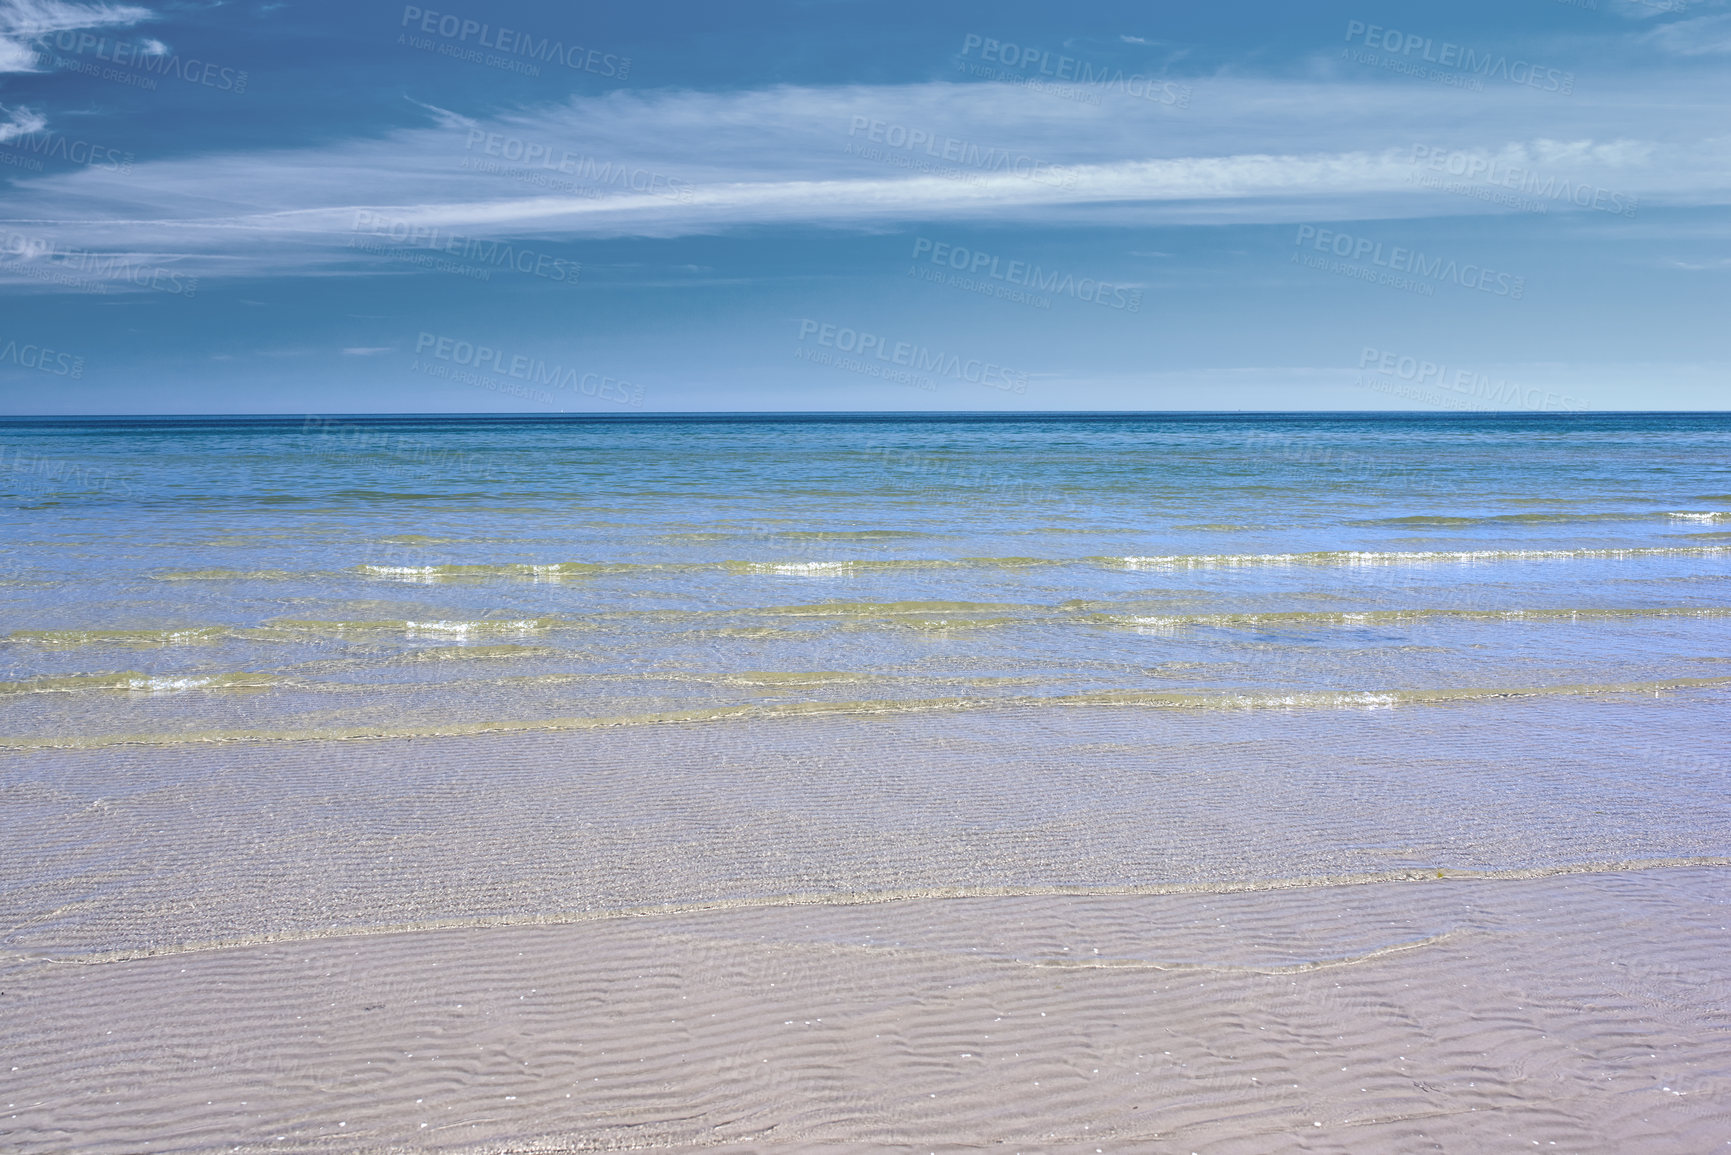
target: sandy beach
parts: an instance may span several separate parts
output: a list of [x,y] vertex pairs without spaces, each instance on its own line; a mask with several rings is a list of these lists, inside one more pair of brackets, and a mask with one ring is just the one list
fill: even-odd
[[1424,880],[1239,893],[938,899],[665,913],[564,925],[359,935],[32,970],[5,979],[5,1139],[8,1150],[542,1152],[616,1149],[1149,1151],[1449,1151],[1698,1152],[1723,1147],[1731,1083],[1731,948],[1724,869],[1676,868],[1499,880]]
[[[743,1150],[1312,1151],[1468,1150],[1703,1151],[1723,1144],[1731,1086],[1729,858],[1711,854],[1726,819],[1716,805],[1693,812],[1693,839],[1678,837],[1675,799],[1712,778],[1716,730],[1686,728],[1704,704],[1634,696],[1596,703],[1601,730],[1569,742],[1576,706],[1539,700],[1372,715],[1356,738],[1305,714],[1065,710],[972,717],[781,720],[394,742],[314,742],[16,752],[10,760],[7,894],[0,1146],[23,1152],[407,1151],[528,1152],[728,1146]],[[1672,752],[1635,783],[1614,772],[1662,725]],[[1418,736],[1433,758],[1387,770],[1389,743]],[[1487,725],[1522,742],[1466,754]],[[1317,725],[1333,740],[1307,763]]]
[[[25,1153],[450,1152],[501,1155],[619,1149],[1139,1152],[1702,1152],[1731,1144],[1731,934],[1727,552],[1711,469],[1722,420],[1603,417],[1589,452],[1524,423],[1245,418],[1068,422],[426,423],[413,434],[517,479],[486,489],[433,463],[405,491],[400,460],[319,452],[324,432],[273,422],[35,431],[132,470],[147,509],[118,550],[107,496],[41,504],[0,597],[0,886],[0,1151]],[[945,453],[994,462],[1037,487],[987,495],[903,467]],[[1374,450],[1411,459],[1367,501],[1360,476],[1315,465]],[[1496,504],[1471,496],[1519,459],[1534,463]],[[630,516],[587,502],[600,475],[627,494]],[[1272,430],[1302,451],[1268,453]]]

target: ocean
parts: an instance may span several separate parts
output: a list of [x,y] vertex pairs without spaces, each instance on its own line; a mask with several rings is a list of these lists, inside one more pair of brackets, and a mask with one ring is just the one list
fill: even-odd
[[1723,415],[1346,415],[334,417],[7,420],[0,428],[7,556],[0,574],[0,785],[6,946],[34,957],[90,957],[372,929],[585,917],[643,907],[860,896],[1260,885],[1417,872],[1538,872],[1731,856],[1731,799],[1724,786],[1731,638],[1731,419]]

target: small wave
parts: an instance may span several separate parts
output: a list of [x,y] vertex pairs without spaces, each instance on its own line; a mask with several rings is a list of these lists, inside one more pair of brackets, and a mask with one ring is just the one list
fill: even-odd
[[1670,520],[1701,524],[1717,524],[1731,522],[1731,512],[1713,511],[1692,512],[1680,511],[1670,513],[1666,515]]
[[1515,561],[1609,559],[1617,560],[1650,557],[1704,557],[1731,554],[1731,547],[1707,546],[1667,546],[1612,549],[1497,549],[1448,551],[1315,551],[1298,553],[1142,556],[1091,559],[1101,563],[1134,570],[1171,570],[1243,567],[1338,566],[1388,566],[1414,564],[1476,563]]
[[558,656],[563,652],[552,647],[508,644],[469,645],[430,647],[410,651],[392,658],[392,662],[483,661],[503,661]]
[[61,693],[100,691],[157,694],[197,690],[229,690],[260,689],[280,684],[280,680],[267,675],[245,672],[204,675],[152,675],[128,671],[109,674],[82,674],[40,677],[0,683],[0,694]]
[[710,629],[702,629],[690,632],[687,636],[702,638],[721,638],[759,641],[782,640],[799,640],[806,639],[808,635],[801,631],[782,628],[762,626],[726,626]]
[[517,633],[530,632],[543,628],[538,620],[523,619],[506,621],[483,620],[475,621],[452,621],[444,620],[422,621],[403,621],[403,627],[409,635],[422,634],[467,636],[472,633]]
[[1456,529],[1507,526],[1579,525],[1621,522],[1661,521],[1673,515],[1649,510],[1627,511],[1509,513],[1472,516],[1444,515],[1421,515],[1353,520],[1348,525],[1368,527],[1422,529]]
[[231,581],[264,580],[273,581],[288,580],[312,575],[297,574],[282,570],[244,570],[212,568],[210,569],[159,572],[153,575],[155,580],[172,581]]
[[[779,702],[710,706],[650,713],[527,720],[482,720],[438,726],[397,728],[386,725],[275,730],[243,730],[145,734],[68,735],[53,737],[0,738],[0,749],[98,748],[125,745],[170,745],[265,741],[356,740],[459,737],[504,733],[547,733],[636,726],[827,717],[863,718],[989,710],[1016,711],[1088,707],[1215,711],[1381,709],[1564,697],[1650,696],[1731,687],[1731,676],[1678,678],[1622,683],[1340,691],[1265,692],[1108,690],[1065,695]],[[108,678],[156,682],[143,675],[113,675]],[[0,693],[21,683],[0,684]],[[256,675],[224,675],[237,679]]]
[[411,637],[463,638],[474,635],[521,634],[538,632],[558,627],[570,627],[575,624],[558,619],[532,618],[525,619],[329,621],[280,619],[270,622],[265,628],[272,631],[326,635],[331,634],[396,634]]
[[794,540],[875,542],[904,540],[929,539],[938,535],[920,531],[886,530],[879,529],[858,531],[780,531],[775,535]]
[[730,572],[746,574],[787,574],[813,576],[845,574],[856,572],[862,563],[845,562],[793,562],[771,563],[728,562],[724,564]]
[[630,566],[613,566],[576,562],[544,564],[514,563],[503,564],[441,565],[410,566],[365,564],[358,566],[358,571],[369,576],[394,580],[427,583],[450,580],[504,577],[542,581],[555,581],[588,577],[603,573],[639,568]]
[[371,571],[416,578],[561,575],[584,576],[605,573],[720,570],[737,575],[842,576],[871,572],[905,572],[968,569],[1004,570],[1079,565],[1101,565],[1130,570],[1193,569],[1269,566],[1361,566],[1549,560],[1616,559],[1724,556],[1731,548],[1714,546],[1661,546],[1612,549],[1495,549],[1448,551],[1317,551],[1270,554],[1214,554],[1070,558],[993,557],[747,561],[731,560],[718,563],[563,563],[552,565],[362,567]]
[[1222,627],[1226,628],[1334,625],[1394,625],[1432,621],[1489,622],[1574,622],[1629,621],[1665,619],[1710,619],[1731,617],[1731,607],[1635,607],[1631,608],[1557,608],[1498,610],[1417,609],[1376,611],[1293,611],[1257,613],[1142,615],[1094,614],[1088,619],[1098,624],[1164,632],[1186,627]]
[[801,672],[777,671],[745,671],[725,676],[722,680],[729,684],[747,686],[793,688],[812,688],[830,685],[847,684],[856,684],[873,680],[869,676],[845,671],[823,671]]
[[719,564],[726,572],[743,575],[778,574],[813,576],[833,576],[869,572],[885,572],[960,569],[1009,569],[1076,564],[1069,560],[1026,557],[965,557],[950,559],[925,558],[901,559],[865,559],[830,561],[728,561]]
[[908,615],[953,614],[1010,614],[1047,610],[1043,606],[1009,603],[988,603],[945,601],[853,602],[832,602],[776,607],[765,607],[735,612],[765,616],[792,617],[894,618]]
[[[323,658],[298,663],[290,668],[298,674],[352,676],[357,672],[374,676],[385,669],[451,663],[481,664],[488,663],[509,663],[532,659],[569,657],[570,651],[554,647],[511,643],[486,644],[464,641],[458,644],[425,646],[377,656]],[[369,680],[360,682],[327,683],[305,682],[300,687],[309,690],[328,690],[334,685],[352,693],[359,687],[380,692],[402,689],[401,684]],[[430,684],[446,687],[462,683],[444,681]],[[423,688],[430,683],[410,683]],[[488,679],[496,685],[499,679]]]
[[[1165,635],[1189,628],[1258,629],[1411,625],[1421,623],[1583,623],[1721,619],[1731,617],[1731,607],[1703,606],[1614,607],[1552,607],[1521,609],[1294,610],[1187,614],[1115,612],[1096,602],[1070,602],[1050,606],[1018,603],[909,600],[896,602],[829,602],[716,610],[666,610],[599,613],[582,619],[549,617],[511,619],[343,620],[274,619],[256,627],[224,626],[119,630],[92,629],[18,630],[0,640],[7,644],[48,649],[112,648],[143,649],[217,645],[229,640],[285,645],[302,638],[360,636],[456,641],[503,636],[591,631],[642,622],[695,623],[765,619],[862,629],[962,630],[1005,627],[1093,627]],[[811,638],[809,627],[791,629],[773,625],[719,624],[699,631],[700,636],[754,640],[790,640]],[[453,648],[464,657],[478,656],[476,646]],[[519,647],[542,655],[557,651]]]
[[1385,690],[1267,692],[1100,691],[1042,699],[1071,706],[1135,706],[1225,710],[1383,708],[1392,706],[1536,698],[1648,694],[1731,685],[1731,677],[1687,678],[1635,683],[1575,684],[1544,686],[1477,687]]
[[879,542],[934,539],[945,535],[922,531],[877,529],[871,530],[802,530],[765,527],[753,527],[727,531],[668,533],[659,536],[658,541],[681,544],[714,544],[774,538],[798,541]]
[[230,632],[226,627],[175,628],[118,630],[84,629],[40,630],[18,630],[7,636],[7,641],[46,647],[72,647],[105,646],[135,648],[214,644],[229,636]]
[[[1711,557],[1731,554],[1731,546],[1674,546],[1598,549],[1491,549],[1448,551],[1321,551],[1257,554],[1196,554],[1067,558],[1013,557],[739,560],[712,562],[585,562],[407,565],[361,564],[348,571],[369,578],[427,584],[445,581],[500,579],[559,581],[614,575],[721,572],[743,576],[843,577],[858,574],[958,570],[1001,570],[1089,565],[1129,570],[1179,570],[1248,567],[1335,566],[1376,566],[1554,560],[1617,560],[1656,557]],[[158,572],[156,580],[268,580],[309,579],[325,575],[272,570],[209,569]]]

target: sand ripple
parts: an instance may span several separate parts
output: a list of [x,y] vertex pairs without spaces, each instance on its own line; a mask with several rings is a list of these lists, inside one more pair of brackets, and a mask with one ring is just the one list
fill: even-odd
[[1,1046],[9,1059],[0,1142],[8,1151],[552,1151],[737,1144],[748,1150],[856,1150],[863,1146],[1071,1151],[1457,1150],[1702,1151],[1721,1145],[1731,1094],[1731,941],[1724,870],[1682,869],[1513,881],[1434,881],[1233,894],[915,900],[881,905],[732,910],[547,927],[440,931],[252,947],[96,966],[54,967],[7,980]]

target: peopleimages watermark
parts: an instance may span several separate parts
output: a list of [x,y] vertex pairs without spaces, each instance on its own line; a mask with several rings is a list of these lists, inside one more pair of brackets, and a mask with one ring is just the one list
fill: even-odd
[[327,456],[345,451],[391,456],[407,463],[432,467],[443,473],[462,473],[476,476],[480,479],[492,479],[487,460],[474,454],[443,447],[428,439],[407,437],[335,418],[307,415],[301,430],[303,434],[316,432],[320,440],[317,451]]
[[[551,143],[476,129],[468,129],[465,150],[480,156],[464,156],[461,168],[509,176],[522,182],[581,195],[599,196],[602,188],[608,187],[686,202],[692,200],[695,190],[690,182],[639,166],[632,167],[622,162],[601,161],[591,155],[578,154]],[[570,175],[587,184],[552,180],[553,174]],[[513,169],[497,161],[521,166]]]
[[[1563,202],[1573,206],[1634,218],[1638,208],[1638,198],[1584,182],[1577,182],[1539,172],[1533,168],[1473,152],[1414,144],[1409,164],[1428,170],[1413,173],[1408,180],[1425,187],[1537,213],[1547,213],[1551,203]],[[1445,177],[1461,178],[1452,182]]]
[[7,230],[0,232],[0,275],[12,275],[101,295],[114,283],[192,298],[196,293],[198,278],[159,266],[143,264],[128,256],[61,247],[50,239]]
[[[172,78],[191,85],[244,95],[249,79],[248,71],[194,57],[182,58],[157,40],[114,41],[90,31],[66,29],[36,38],[38,68],[51,67],[155,91],[159,78]],[[70,58],[56,53],[71,53]]]
[[36,482],[39,493],[56,490],[63,492],[73,486],[92,488],[101,493],[113,492],[125,496],[134,492],[131,482],[108,471],[99,472],[88,464],[51,458],[0,445],[0,475],[10,475],[19,489],[25,488],[25,478]]
[[405,5],[400,27],[412,28],[422,36],[399,34],[398,43],[441,55],[539,77],[541,64],[556,64],[573,71],[585,72],[620,81],[627,79],[631,59],[570,43],[549,36],[490,24],[449,13]]
[[[1334,262],[1299,251],[1293,252],[1292,263],[1427,295],[1434,295],[1435,283],[1449,283],[1513,300],[1523,299],[1526,278],[1474,263],[1461,263],[1450,257],[1428,257],[1423,251],[1392,245],[1385,252],[1383,242],[1306,224],[1299,226],[1294,244],[1302,250],[1308,240],[1312,250],[1343,259]],[[1361,263],[1368,258],[1370,267]]]
[[1094,278],[1076,277],[1067,272],[1043,269],[1038,265],[923,237],[915,238],[909,276],[1003,299],[1050,308],[1050,299],[1039,295],[1069,296],[1078,301],[1132,313],[1140,311],[1143,291]]
[[801,318],[795,358],[931,390],[936,387],[932,377],[947,378],[1019,394],[1027,392],[1027,374],[996,363],[939,351],[908,341],[894,341],[880,335],[845,326]]
[[1412,470],[1411,463],[1367,454],[1335,444],[1317,441],[1314,436],[1296,435],[1289,432],[1253,431],[1246,436],[1246,446],[1260,458],[1265,459],[1278,456],[1283,462],[1304,466],[1319,466],[1342,471],[1349,480],[1360,483],[1382,479]]
[[0,346],[0,368],[8,365],[78,380],[83,374],[85,362],[83,357],[38,343],[22,342],[8,336]]
[[[1590,408],[1578,398],[1492,378],[1469,368],[1450,369],[1447,364],[1365,345],[1360,355],[1357,387],[1449,408],[1481,408],[1517,406],[1528,410],[1580,412]],[[1372,370],[1369,378],[1361,371]]]
[[1097,67],[1093,62],[1040,49],[970,33],[965,36],[958,68],[968,75],[1026,87],[1032,90],[1084,103],[1099,104],[1107,92],[1179,108],[1187,108],[1192,94],[1191,87],[1141,73],[1126,74],[1122,68],[1104,64]]
[[421,331],[417,337],[412,368],[438,378],[552,404],[560,400],[546,389],[560,390],[636,408],[643,405],[643,386],[577,366],[567,366],[477,342]]
[[1006,174],[1038,183],[1066,189],[1074,187],[1078,179],[1075,171],[1043,162],[1028,155],[934,134],[932,130],[876,120],[860,114],[852,117],[844,153],[942,177],[980,183],[990,174]]
[[496,270],[510,270],[571,286],[577,285],[581,263],[503,241],[482,239],[364,210],[357,210],[349,247],[399,259],[431,269],[488,281]]
[[1029,481],[1024,474],[998,471],[982,465],[972,456],[961,458],[940,453],[923,452],[900,445],[875,444],[866,447],[866,453],[878,452],[883,472],[898,471],[903,475],[896,479],[918,482],[921,489],[953,495],[958,488],[965,486],[973,491],[972,495],[1025,504],[1045,504],[1052,513],[1074,513],[1082,508],[1075,498]]
[[[1440,83],[1482,91],[1485,79],[1500,79],[1509,83],[1566,95],[1573,94],[1575,74],[1517,59],[1511,62],[1505,54],[1483,52],[1448,41],[1437,42],[1434,38],[1355,20],[1348,21],[1345,38],[1349,45],[1341,54],[1348,59]],[[1349,46],[1355,41],[1372,51],[1356,52]]]
[[[110,171],[125,175],[132,171],[133,153],[52,132],[21,133],[0,148],[0,163],[42,172],[44,159],[65,161],[71,164]],[[9,156],[6,151],[27,154],[16,158]]]

